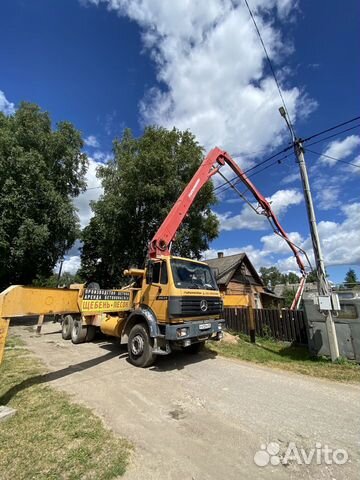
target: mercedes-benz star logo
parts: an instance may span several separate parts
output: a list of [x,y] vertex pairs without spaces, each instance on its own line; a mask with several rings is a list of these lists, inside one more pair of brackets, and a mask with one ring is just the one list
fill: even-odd
[[200,301],[200,307],[201,311],[205,312],[205,310],[206,312],[208,308],[208,304],[207,301],[203,299],[203,300]]

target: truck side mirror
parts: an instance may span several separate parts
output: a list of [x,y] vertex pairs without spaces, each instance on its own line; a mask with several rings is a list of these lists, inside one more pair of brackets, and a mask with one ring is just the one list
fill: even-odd
[[148,285],[152,284],[153,280],[153,264],[154,263],[150,262],[147,264],[146,275],[146,282]]

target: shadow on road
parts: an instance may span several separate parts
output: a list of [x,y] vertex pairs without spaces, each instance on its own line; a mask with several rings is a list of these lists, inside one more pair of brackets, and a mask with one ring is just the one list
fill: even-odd
[[[126,358],[127,363],[130,363],[128,357],[126,345],[121,345],[117,339],[112,341],[108,339],[104,342],[104,338],[97,338],[92,343],[98,344],[99,348],[109,351],[105,355],[84,361],[74,365],[70,365],[57,371],[37,375],[27,379],[9,389],[0,399],[0,404],[5,405],[18,393],[34,385],[45,384],[50,382],[96,366],[109,360],[115,357],[121,359]],[[180,351],[175,351],[168,355],[164,356],[158,356],[156,363],[148,368],[152,371],[159,372],[163,372],[175,370],[182,370],[188,365],[200,362],[209,359],[213,359],[217,356],[217,352],[205,351],[194,355]],[[54,332],[49,332],[41,335],[47,335],[60,334],[61,332],[58,331]]]
[[114,349],[102,356],[84,361],[74,365],[70,365],[67,367],[54,372],[44,374],[40,374],[25,380],[9,389],[0,399],[0,404],[5,405],[18,393],[25,389],[35,385],[46,383],[62,378],[77,372],[86,370],[109,360],[117,356],[121,357],[125,354],[119,354],[119,348]]
[[217,353],[212,351],[206,351],[196,354],[192,354],[186,353],[182,351],[175,351],[170,354],[165,356],[158,356],[156,363],[148,368],[152,371],[158,372],[162,372],[176,370],[181,370],[187,367],[186,366],[204,361],[208,359],[213,359],[217,357]]

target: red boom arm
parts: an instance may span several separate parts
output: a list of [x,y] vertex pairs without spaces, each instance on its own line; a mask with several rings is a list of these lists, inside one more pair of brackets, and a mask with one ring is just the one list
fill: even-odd
[[305,274],[305,267],[298,249],[290,240],[288,236],[281,226],[275,214],[272,210],[271,205],[257,189],[231,157],[230,155],[216,147],[210,151],[203,161],[199,168],[161,225],[151,241],[149,247],[149,256],[154,259],[160,255],[170,255],[169,249],[178,229],[200,190],[203,186],[214,174],[218,172],[221,166],[228,164],[241,181],[251,192],[262,208],[262,212],[272,223],[274,231],[282,237],[288,244],[295,256],[298,265],[302,273]]

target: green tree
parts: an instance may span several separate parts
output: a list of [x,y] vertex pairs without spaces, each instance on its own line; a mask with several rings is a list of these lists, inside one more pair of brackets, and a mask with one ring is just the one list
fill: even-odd
[[283,276],[285,284],[286,283],[291,284],[295,284],[299,283],[300,279],[300,277],[294,273],[292,272],[287,273],[289,274],[284,274]]
[[293,287],[286,287],[283,292],[282,295],[282,296],[284,299],[284,305],[286,308],[290,308],[296,294],[297,289]]
[[306,280],[308,284],[309,283],[316,283],[318,280],[317,274],[316,270],[312,270],[308,275]]
[[80,134],[70,122],[59,122],[56,131],[52,129],[50,116],[36,105],[23,102],[13,116],[6,116],[0,112],[0,289],[15,283],[27,284],[39,275],[46,277],[50,276],[57,261],[72,245],[78,235],[78,217],[72,201],[85,187],[84,177],[87,169],[87,157],[81,152],[83,142]]
[[[160,225],[203,160],[203,151],[189,131],[182,132],[176,129],[169,131],[163,128],[148,127],[141,138],[134,138],[130,130],[126,130],[120,140],[114,142],[114,159],[98,169],[98,175],[101,179],[104,190],[103,196],[92,205],[94,216],[82,234],[83,245],[81,255],[81,275],[88,280],[99,282],[101,286],[117,286],[122,279],[122,271],[131,266],[143,266],[149,242]],[[187,257],[199,258],[201,253],[218,234],[218,220],[210,208],[216,201],[212,183],[208,182],[200,192],[182,225],[172,247],[172,253]]]
[[358,281],[356,273],[353,269],[350,268],[347,272],[344,281],[344,286],[348,288],[355,288]]
[[43,287],[47,287],[56,288],[58,285],[62,287],[63,286],[68,287],[72,284],[77,283],[84,283],[82,278],[76,273],[72,274],[68,272],[64,272],[59,279],[57,274],[53,274],[49,277],[46,278],[38,276],[32,283],[34,286]]
[[281,284],[285,282],[285,278],[283,274],[281,273],[277,267],[273,266],[271,267],[261,267],[260,270],[260,276],[265,286],[268,287],[274,288],[275,285]]

